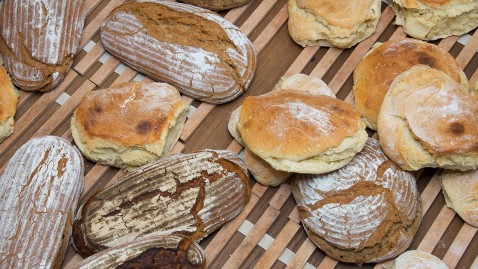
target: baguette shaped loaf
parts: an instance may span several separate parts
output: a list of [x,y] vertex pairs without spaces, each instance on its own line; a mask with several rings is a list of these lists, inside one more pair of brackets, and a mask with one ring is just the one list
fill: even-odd
[[167,236],[152,236],[117,246],[103,251],[89,257],[82,262],[72,267],[72,269],[99,269],[120,268],[124,269],[131,268],[205,268],[206,264],[205,255],[203,249],[198,244],[180,236],[171,235]]
[[0,180],[0,247],[0,268],[59,268],[63,259],[69,240],[74,214],[83,185],[83,160],[79,151],[68,142],[58,137],[48,136],[30,140],[17,151],[9,162]]
[[176,86],[181,93],[200,100],[216,104],[224,103],[232,100],[247,90],[253,76],[256,65],[256,54],[252,44],[248,39],[237,27],[211,11],[190,5],[174,2],[149,0],[151,1],[133,1],[125,3],[114,10],[105,21],[101,28],[101,39],[104,46],[110,53],[135,69],[145,74],[153,79],[162,81]]
[[73,57],[78,48],[82,33],[86,15],[83,0],[44,0],[40,1],[24,0],[5,0],[0,2],[0,52],[3,57],[7,71],[11,75],[13,83],[23,90],[44,92],[53,89],[62,81],[73,63]]
[[189,154],[180,154],[171,156],[138,168],[109,187],[100,191],[91,197],[80,209],[74,224],[73,238],[75,247],[81,255],[88,256],[110,247],[129,242],[144,236],[178,234],[185,235],[195,240],[200,240],[232,219],[242,210],[249,198],[250,194],[249,175],[243,161],[236,155],[229,151],[217,151],[207,150]]

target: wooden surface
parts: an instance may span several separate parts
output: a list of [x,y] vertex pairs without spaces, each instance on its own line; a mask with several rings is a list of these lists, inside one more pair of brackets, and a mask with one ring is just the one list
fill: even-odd
[[[241,104],[246,95],[257,95],[269,92],[283,74],[303,73],[322,78],[340,98],[352,103],[352,71],[374,42],[404,37],[402,29],[393,25],[394,13],[384,2],[382,6],[383,13],[376,33],[353,48],[345,50],[314,47],[303,48],[295,44],[289,37],[287,27],[287,0],[253,0],[247,5],[220,14],[238,26],[253,42],[258,54],[258,66],[252,83],[247,93],[230,103],[218,106],[203,103],[184,97],[190,105],[189,115],[179,142],[173,151],[187,153],[206,148],[231,150],[240,154],[242,147],[234,141],[227,131],[227,122],[231,111]],[[357,265],[339,263],[325,256],[307,237],[300,223],[289,184],[274,188],[267,188],[254,183],[251,200],[241,214],[231,222],[201,242],[206,252],[209,268],[353,268]],[[99,35],[99,26],[110,11],[125,0],[100,1],[96,0],[85,0],[88,14],[79,52],[76,56],[73,67],[63,82],[54,90],[45,94],[21,92],[14,134],[0,144],[0,173],[16,150],[32,137],[49,134],[60,136],[72,141],[69,127],[71,114],[83,95],[88,92],[106,88],[118,82],[149,79],[122,64],[103,50]],[[478,268],[478,238],[477,229],[466,224],[450,209],[446,207],[437,178],[435,169],[426,169],[416,173],[418,186],[424,205],[424,218],[410,248],[424,250],[442,258],[450,268]],[[473,85],[478,78],[478,30],[461,38],[453,37],[433,42],[452,54],[458,61]],[[80,203],[84,202],[93,192],[122,176],[123,171],[86,162],[85,186]],[[62,267],[67,268],[83,259],[70,246]],[[366,264],[361,268],[374,268],[374,264]]]

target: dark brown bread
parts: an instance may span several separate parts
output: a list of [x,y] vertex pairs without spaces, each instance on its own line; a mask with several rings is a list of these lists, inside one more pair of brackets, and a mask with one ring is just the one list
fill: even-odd
[[198,6],[208,9],[217,11],[229,9],[244,5],[245,4],[249,2],[251,0],[178,0],[181,2]]

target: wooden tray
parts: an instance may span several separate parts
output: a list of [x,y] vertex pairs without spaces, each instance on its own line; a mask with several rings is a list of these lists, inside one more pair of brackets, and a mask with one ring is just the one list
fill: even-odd
[[[322,78],[341,99],[353,103],[351,91],[353,83],[352,74],[355,67],[374,42],[405,37],[402,28],[393,25],[394,13],[385,2],[381,4],[383,13],[376,33],[353,48],[345,50],[330,48],[310,47],[303,49],[290,39],[287,28],[287,0],[253,0],[247,5],[220,14],[238,26],[253,42],[258,54],[258,68],[248,92],[233,102],[218,106],[203,103],[184,97],[190,105],[188,117],[184,130],[174,152],[191,152],[205,148],[220,149],[229,149],[237,153],[242,152],[242,147],[234,141],[227,131],[227,122],[231,111],[240,105],[246,95],[257,95],[269,92],[284,74],[303,73]],[[354,268],[358,265],[340,263],[329,258],[308,239],[300,223],[289,184],[271,189],[254,183],[250,201],[242,213],[234,220],[200,243],[205,248],[209,268]],[[44,94],[21,92],[14,134],[0,144],[0,173],[16,150],[32,137],[51,134],[63,137],[71,141],[70,120],[71,114],[83,95],[88,92],[108,87],[119,82],[134,80],[149,80],[109,55],[102,47],[99,34],[99,27],[107,15],[124,0],[101,1],[95,0],[86,0],[88,14],[81,43],[81,49],[75,57],[73,68],[56,90]],[[418,186],[424,205],[424,219],[410,248],[429,252],[443,259],[450,268],[478,268],[478,238],[477,229],[464,223],[452,210],[446,207],[434,169],[426,169],[416,173]],[[434,42],[456,58],[473,85],[478,80],[478,30],[460,38],[452,37]],[[80,203],[84,202],[93,192],[122,176],[123,171],[87,162],[86,166],[85,187]],[[63,263],[63,268],[67,268],[83,259],[70,247]],[[373,268],[375,264],[366,264],[361,268]]]

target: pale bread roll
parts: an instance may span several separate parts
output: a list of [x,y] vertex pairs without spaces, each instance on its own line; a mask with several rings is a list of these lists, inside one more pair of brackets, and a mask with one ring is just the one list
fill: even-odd
[[261,158],[250,151],[249,149],[245,148],[245,154],[244,161],[248,169],[256,181],[266,186],[277,186],[281,184],[287,180],[292,174],[288,172],[276,170],[271,165]]
[[414,67],[398,76],[393,81],[381,107],[378,118],[378,133],[382,147],[387,156],[405,170],[416,170],[426,167],[437,167],[462,170],[475,169],[478,165],[478,117],[478,103],[468,91],[443,72],[423,65]]
[[380,148],[379,142],[371,138],[367,142],[363,150],[354,157],[350,163],[338,170],[329,173],[318,175],[311,175],[297,174],[292,183],[292,191],[297,204],[301,221],[310,239],[323,251],[332,258],[344,262],[359,263],[378,262],[392,258],[400,254],[408,248],[420,224],[422,217],[422,206],[415,180],[412,174],[402,170],[386,157]]
[[447,265],[441,260],[435,256],[429,253],[423,251],[417,250],[411,250],[403,253],[393,260],[385,263],[380,266],[383,269],[449,269]]
[[389,0],[390,5],[396,14],[395,24],[403,26],[405,33],[413,37],[425,40],[434,40],[454,35],[458,36],[467,33],[478,26],[478,1],[474,0]]
[[103,164],[126,169],[134,168],[168,155],[180,136],[185,120],[187,108],[184,104],[178,91],[173,86],[163,83],[155,83],[127,82],[105,89],[88,93],[83,97],[74,114],[71,121],[72,134],[75,142],[83,154],[90,160]]
[[447,170],[440,175],[440,179],[442,190],[447,206],[455,211],[464,221],[473,226],[478,227],[478,170],[472,170],[464,172]]
[[381,13],[381,0],[364,0],[360,1],[340,0],[333,1],[321,0],[289,0],[288,6],[289,16],[288,27],[291,38],[297,43],[303,46],[313,46],[317,45],[329,47],[349,48],[371,35],[375,32]]
[[14,116],[16,112],[18,100],[19,97],[18,92],[13,85],[5,69],[1,65],[0,67],[0,123],[0,142],[8,136],[12,134],[14,129]]
[[467,89],[468,87],[468,81],[464,73],[458,63],[450,54],[433,44],[414,39],[405,38],[400,40],[391,40],[384,43],[377,43],[366,55],[356,67],[353,74],[354,84],[353,88],[354,94],[355,105],[357,109],[361,114],[365,122],[370,129],[376,130],[377,126],[377,118],[383,99],[387,92],[394,78],[403,72],[418,64],[423,64],[442,71],[446,73],[458,83]]

